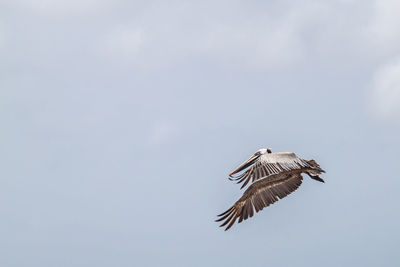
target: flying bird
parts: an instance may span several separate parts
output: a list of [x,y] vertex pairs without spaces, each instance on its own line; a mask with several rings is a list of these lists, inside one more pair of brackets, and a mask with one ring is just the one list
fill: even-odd
[[[305,160],[298,157],[292,152],[284,152],[272,153],[270,149],[260,149],[229,175],[231,180],[236,181],[238,184],[243,182],[242,188],[246,186],[251,179],[251,185],[247,188],[240,199],[229,209],[223,213],[218,215],[217,222],[223,221],[221,227],[227,225],[225,231],[232,227],[236,220],[240,223],[245,220],[254,215],[254,209],[257,212],[283,198],[297,189],[301,184],[303,178],[301,174],[304,173],[313,179],[324,183],[324,180],[317,175],[326,172],[313,160]],[[243,172],[235,177],[232,175]]]

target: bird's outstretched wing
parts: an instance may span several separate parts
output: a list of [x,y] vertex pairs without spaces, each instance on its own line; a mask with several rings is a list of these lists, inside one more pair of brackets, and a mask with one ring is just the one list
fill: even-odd
[[[280,152],[278,153],[272,153],[257,155],[257,153],[250,158],[242,164],[234,171],[228,176],[233,177],[229,180],[236,181],[238,184],[243,182],[242,188],[248,184],[251,179],[253,182],[273,174],[278,174],[284,172],[295,170],[316,170],[320,172],[325,172],[319,168],[319,165],[314,165],[307,161],[298,157],[292,152]],[[233,175],[244,170],[246,171],[235,177]]]
[[229,229],[235,222],[239,218],[238,224],[239,223],[248,218],[253,216],[254,213],[253,208],[257,212],[283,198],[293,192],[301,185],[302,181],[301,173],[297,172],[293,173],[287,173],[275,174],[259,180],[251,184],[246,190],[243,195],[230,209],[219,215],[217,222],[222,221],[221,227],[227,225],[225,231]]

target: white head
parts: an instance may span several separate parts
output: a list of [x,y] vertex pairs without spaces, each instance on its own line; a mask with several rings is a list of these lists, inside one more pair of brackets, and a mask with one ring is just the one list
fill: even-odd
[[271,149],[269,148],[262,148],[264,149],[260,149],[255,153],[260,155],[268,153],[272,153]]

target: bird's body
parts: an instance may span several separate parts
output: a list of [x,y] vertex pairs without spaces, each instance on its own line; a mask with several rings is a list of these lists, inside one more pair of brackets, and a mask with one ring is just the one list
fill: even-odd
[[[273,153],[268,149],[260,149],[252,156],[229,175],[231,180],[237,181],[238,184],[244,182],[241,188],[245,187],[252,179],[252,184],[246,189],[243,195],[232,207],[222,214],[218,215],[220,217],[217,221],[224,221],[221,226],[227,225],[226,229],[227,231],[239,217],[239,223],[254,215],[253,207],[257,212],[281,199],[297,189],[302,184],[302,173],[308,174],[311,178],[321,182],[325,182],[317,175],[324,172],[314,160],[307,161],[298,157],[293,152],[285,152]],[[240,171],[245,171],[236,177],[232,176]]]

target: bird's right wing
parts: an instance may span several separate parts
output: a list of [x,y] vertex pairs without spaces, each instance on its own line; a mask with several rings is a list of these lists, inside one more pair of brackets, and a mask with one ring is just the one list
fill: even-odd
[[221,217],[215,221],[224,221],[220,226],[222,227],[227,225],[226,230],[228,230],[235,222],[239,218],[238,224],[239,223],[254,215],[253,208],[257,212],[283,198],[298,188],[302,182],[302,177],[300,173],[290,173],[288,174],[283,173],[279,174],[275,174],[259,180],[250,185],[246,190],[241,198],[228,210],[217,216]]

